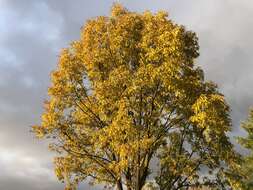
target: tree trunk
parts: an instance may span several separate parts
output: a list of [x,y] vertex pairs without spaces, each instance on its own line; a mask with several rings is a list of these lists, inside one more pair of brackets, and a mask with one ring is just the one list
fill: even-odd
[[117,190],[123,190],[123,186],[122,185],[121,180],[118,180],[116,186],[117,184]]

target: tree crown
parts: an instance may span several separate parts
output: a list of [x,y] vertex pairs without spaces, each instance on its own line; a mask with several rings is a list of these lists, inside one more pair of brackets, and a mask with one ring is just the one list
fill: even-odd
[[[199,47],[195,33],[187,30],[183,26],[176,24],[170,20],[165,12],[152,13],[147,11],[142,14],[128,11],[119,4],[114,4],[110,17],[102,16],[89,20],[82,29],[80,40],[73,42],[70,47],[62,50],[57,69],[51,73],[52,84],[48,91],[50,98],[46,103],[41,125],[32,127],[39,138],[46,137],[53,139],[50,148],[61,154],[55,158],[56,174],[60,180],[65,180],[70,187],[89,177],[94,182],[117,186],[120,190],[125,186],[129,189],[140,190],[151,172],[162,189],[178,189],[195,185],[208,184],[219,185],[218,181],[225,175],[229,176],[229,184],[236,185],[235,177],[229,172],[237,167],[236,162],[238,156],[235,152],[226,134],[231,128],[229,113],[229,107],[213,82],[205,81],[203,71],[195,65],[194,59],[199,56]],[[215,180],[211,180],[210,175],[203,176],[202,168],[206,168],[216,176]],[[158,163],[157,169],[151,170],[150,163],[154,159]]]

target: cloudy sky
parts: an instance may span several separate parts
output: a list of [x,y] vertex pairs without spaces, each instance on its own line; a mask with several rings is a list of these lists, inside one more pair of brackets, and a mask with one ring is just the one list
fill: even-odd
[[[71,41],[79,38],[80,28],[88,18],[100,15],[108,15],[111,6],[113,1],[108,0],[0,0],[0,169],[0,190],[46,190],[50,189],[59,190],[64,186],[58,182],[54,176],[51,162],[53,157],[48,151],[45,143],[37,141],[29,131],[32,124],[39,123],[43,100],[47,97],[47,88],[49,84],[49,74],[55,67],[60,49],[67,46]],[[253,91],[252,87],[253,81],[253,0],[155,0],[126,0],[120,2],[130,10],[141,12],[148,9],[154,12],[162,9],[168,11],[171,18],[176,22],[184,25],[198,34],[199,38],[201,56],[197,60],[204,70],[207,78],[216,82],[232,107],[233,131],[232,136],[244,134],[239,127],[239,123],[246,118],[249,107],[253,104]]]

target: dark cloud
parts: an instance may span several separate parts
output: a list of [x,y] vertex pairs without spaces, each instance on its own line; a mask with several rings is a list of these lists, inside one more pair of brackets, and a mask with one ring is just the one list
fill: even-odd
[[[0,180],[0,189],[24,189],[28,190],[39,189],[62,189],[62,184],[58,183],[53,175],[51,160],[53,155],[48,153],[45,143],[39,142],[28,132],[32,124],[39,123],[43,100],[47,97],[46,92],[49,85],[49,73],[55,67],[60,49],[67,46],[71,41],[79,38],[80,29],[87,19],[100,15],[107,15],[113,2],[109,0],[103,1],[90,1],[78,0],[74,1],[64,0],[22,0],[0,0],[0,132],[0,165],[1,169]],[[150,0],[133,1],[123,0],[122,3],[131,10],[138,11],[150,10],[154,12],[161,9],[169,11],[170,17],[177,22],[187,26],[187,28],[197,32],[200,41],[201,55],[197,62],[204,69],[207,79],[215,81],[219,86],[231,105],[234,128],[233,135],[243,134],[239,127],[240,121],[246,118],[248,109],[253,103],[253,91],[251,87],[253,80],[251,73],[253,69],[252,39],[253,27],[253,4],[251,0],[239,1],[233,0],[215,1],[201,0],[192,0],[170,1],[160,0],[156,1]]]

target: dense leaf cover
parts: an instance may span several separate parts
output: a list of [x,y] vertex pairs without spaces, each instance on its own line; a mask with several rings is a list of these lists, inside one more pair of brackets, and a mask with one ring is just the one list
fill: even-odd
[[155,179],[161,190],[186,189],[191,186],[209,185],[219,189],[230,187],[240,188],[238,181],[240,174],[233,172],[239,168],[237,162],[239,157],[235,151],[226,134],[231,130],[231,123],[229,115],[229,107],[213,82],[205,81],[202,69],[196,66],[195,61],[199,54],[198,40],[194,32],[188,31],[182,26],[176,24],[170,20],[165,12],[152,13],[147,11],[141,14],[128,11],[119,4],[115,4],[112,9],[110,17],[102,16],[89,20],[82,29],[80,40],[73,42],[69,48],[63,49],[60,55],[57,69],[51,73],[52,84],[48,91],[50,98],[45,104],[45,111],[42,116],[42,123],[32,127],[38,138],[45,137],[51,139],[50,149],[60,153],[55,159],[55,172],[59,179],[66,182],[67,189],[75,188],[77,184],[87,178],[93,183],[105,183],[107,188],[116,186],[118,189],[141,190],[149,176]]

